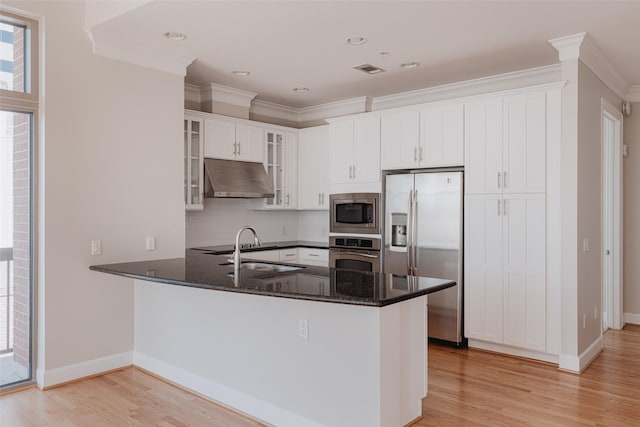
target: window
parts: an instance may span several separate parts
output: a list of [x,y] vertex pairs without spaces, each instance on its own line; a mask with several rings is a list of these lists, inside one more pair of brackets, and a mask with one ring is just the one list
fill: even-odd
[[38,45],[38,22],[0,10],[0,387],[8,387],[33,381],[34,330],[33,325],[33,310],[35,251],[34,214],[35,187],[34,172],[36,168],[35,143],[38,108]]

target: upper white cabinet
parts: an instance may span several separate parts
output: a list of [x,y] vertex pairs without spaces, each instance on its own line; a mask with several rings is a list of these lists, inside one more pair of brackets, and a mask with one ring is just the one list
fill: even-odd
[[369,114],[351,118],[332,120],[330,124],[329,150],[330,154],[329,169],[330,184],[379,183],[381,178],[380,161],[380,116],[376,114]]
[[464,162],[464,107],[462,103],[450,104],[427,105],[420,109],[384,112],[382,116],[381,131],[382,170],[456,166],[461,166]]
[[328,210],[329,200],[329,125],[325,125],[300,130],[298,136],[298,209],[303,209]]
[[254,162],[263,162],[264,146],[264,128],[246,122],[239,119],[230,119],[218,117],[211,117],[204,120],[205,131],[204,148],[204,156],[213,158]]
[[466,178],[465,193],[470,194],[509,193],[532,193],[545,191],[546,120],[546,92],[533,92],[471,102],[465,105],[465,170]]
[[272,181],[274,190],[274,197],[264,199],[264,208],[287,209],[295,209],[297,205],[297,137],[295,133],[267,129],[265,132],[265,155],[264,162],[265,168],[269,177]]
[[184,197],[186,210],[203,210],[203,182],[204,177],[203,158],[203,121],[201,118],[185,115],[184,121]]

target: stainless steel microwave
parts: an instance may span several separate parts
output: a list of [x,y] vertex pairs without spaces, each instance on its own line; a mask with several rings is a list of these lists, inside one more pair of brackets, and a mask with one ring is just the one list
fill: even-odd
[[380,193],[343,193],[343,194],[330,194],[330,232],[335,233],[351,233],[374,234],[381,234],[381,218]]

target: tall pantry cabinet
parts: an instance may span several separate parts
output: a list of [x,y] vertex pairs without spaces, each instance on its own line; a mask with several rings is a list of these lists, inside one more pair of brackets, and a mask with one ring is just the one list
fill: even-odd
[[547,281],[547,151],[552,144],[557,144],[556,132],[550,132],[549,121],[554,127],[556,122],[548,116],[557,110],[555,103],[559,103],[559,90],[543,90],[526,91],[472,101],[465,104],[465,332],[468,338],[532,351],[538,353],[555,353],[557,349],[552,337],[548,336],[548,324],[553,317],[549,312],[547,302],[555,284]]

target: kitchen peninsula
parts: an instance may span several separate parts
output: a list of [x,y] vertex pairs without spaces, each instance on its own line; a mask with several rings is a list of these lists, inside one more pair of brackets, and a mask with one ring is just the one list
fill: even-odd
[[92,266],[92,270],[134,278],[134,364],[162,377],[273,425],[284,426],[399,426],[410,422],[422,415],[421,401],[427,390],[426,305],[427,294],[453,286],[454,282],[432,278],[412,277],[299,265],[285,271],[273,270],[273,264],[252,263],[252,268],[244,268],[237,279],[233,277],[233,267],[227,264],[228,256],[188,250],[183,258]]

